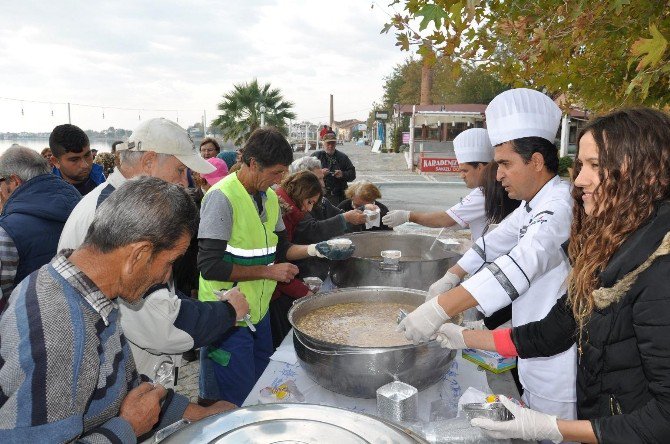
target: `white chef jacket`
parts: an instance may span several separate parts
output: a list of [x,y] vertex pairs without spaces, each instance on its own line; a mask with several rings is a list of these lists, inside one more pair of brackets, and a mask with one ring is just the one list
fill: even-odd
[[483,234],[487,227],[485,211],[485,198],[481,187],[476,187],[457,204],[446,210],[446,213],[463,228],[469,227],[471,231],[471,238],[473,242],[480,238]]
[[[529,202],[522,201],[520,206],[496,228],[478,240],[457,263],[472,276],[461,285],[477,300],[480,309],[488,316],[512,302],[512,326],[518,326],[543,319],[566,290],[566,282],[570,267],[568,260],[561,246],[569,237],[572,213],[572,201],[569,184],[555,175]],[[520,379],[525,389],[536,395],[553,401],[576,402],[576,348],[574,344],[569,350],[548,358],[519,359],[518,365]]]

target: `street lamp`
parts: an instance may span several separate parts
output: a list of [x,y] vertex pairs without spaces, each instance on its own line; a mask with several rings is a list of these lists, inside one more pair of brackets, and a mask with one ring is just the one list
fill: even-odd
[[261,128],[265,126],[265,117],[266,107],[263,105],[261,105],[259,109],[261,114],[261,118],[260,123]]

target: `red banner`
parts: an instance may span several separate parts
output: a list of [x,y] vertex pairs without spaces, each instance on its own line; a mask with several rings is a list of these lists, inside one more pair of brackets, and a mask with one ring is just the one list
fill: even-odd
[[420,171],[425,172],[439,172],[450,173],[459,172],[459,165],[456,158],[435,158],[425,157],[421,156],[419,160],[419,167]]

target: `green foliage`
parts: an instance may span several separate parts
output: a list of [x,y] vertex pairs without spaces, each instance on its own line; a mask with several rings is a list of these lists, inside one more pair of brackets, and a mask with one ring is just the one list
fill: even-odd
[[400,146],[402,143],[402,133],[403,131],[401,127],[396,127],[393,131],[389,136],[389,151],[396,153],[400,152]]
[[[486,72],[481,68],[465,67],[453,62],[447,57],[438,57],[433,66],[433,81],[431,96],[433,103],[441,104],[464,103],[475,103],[488,104],[497,94],[509,88],[494,76]],[[382,100],[384,108],[391,109],[394,104],[418,104],[420,97],[421,75],[421,60],[409,58],[405,62],[394,67],[392,72],[384,80],[384,94]]]
[[572,168],[574,163],[574,161],[572,157],[568,156],[564,156],[559,159],[558,170],[558,174],[561,176],[568,176],[569,173],[568,168]]
[[[568,2],[564,0],[391,0],[391,6],[401,6],[402,12],[392,17],[382,32],[394,29],[401,48],[407,50],[414,45],[423,52],[431,51],[466,66],[475,66],[496,76],[501,82],[515,87],[524,86],[547,90],[556,95],[565,94],[566,104],[579,104],[595,111],[605,111],[624,105],[639,104],[662,107],[670,105],[670,51],[667,46],[670,34],[670,0],[605,0],[598,2],[583,0]],[[420,23],[418,31],[411,28],[416,20]]]
[[224,137],[237,145],[242,145],[251,133],[260,126],[261,112],[260,107],[265,105],[265,125],[276,127],[285,134],[287,134],[286,119],[295,119],[296,115],[291,110],[293,106],[293,102],[285,101],[279,89],[273,89],[268,82],[261,86],[255,78],[252,82],[234,85],[233,90],[225,94],[222,101],[218,105],[221,114],[212,122],[212,126],[219,127]]

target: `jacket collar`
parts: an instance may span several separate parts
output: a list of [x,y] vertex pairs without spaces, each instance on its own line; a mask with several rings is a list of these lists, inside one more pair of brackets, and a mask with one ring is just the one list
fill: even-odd
[[603,308],[619,300],[631,287],[639,275],[646,270],[657,257],[670,254],[670,201],[664,201],[656,205],[656,209],[648,221],[630,235],[617,251],[599,276],[603,287],[593,292],[597,308]]
[[542,200],[561,180],[560,180],[559,176],[556,175],[547,182],[536,194],[530,201],[523,201],[524,206],[527,213],[530,213]]

